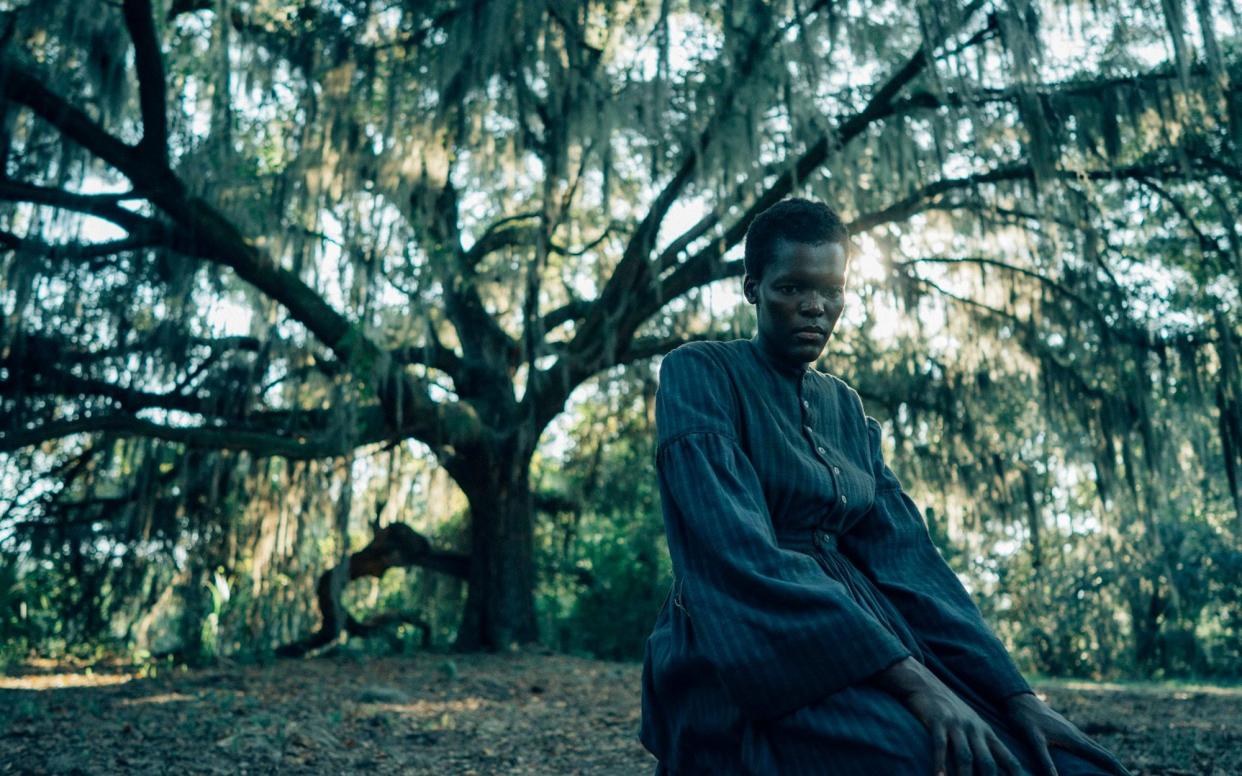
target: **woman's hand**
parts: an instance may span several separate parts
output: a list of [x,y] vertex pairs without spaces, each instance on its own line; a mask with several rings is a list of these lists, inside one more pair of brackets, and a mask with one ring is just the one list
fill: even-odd
[[912,658],[907,658],[876,675],[875,681],[882,688],[898,697],[931,733],[934,755],[934,775],[939,776],[995,776],[1002,774],[1017,776],[1023,773],[1021,766],[996,735],[988,724],[977,715],[974,710],[921,664]]
[[1058,776],[1049,751],[1049,746],[1055,746],[1075,754],[1118,776],[1130,776],[1128,770],[1109,752],[1086,736],[1083,732],[1032,693],[1021,693],[1006,700],[1006,710],[1016,729],[1029,743],[1039,758],[1043,771],[1041,776]]

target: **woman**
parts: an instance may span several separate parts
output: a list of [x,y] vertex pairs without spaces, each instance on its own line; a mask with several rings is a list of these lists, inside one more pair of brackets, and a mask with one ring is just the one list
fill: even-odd
[[751,340],[691,343],[669,354],[662,363],[657,405],[659,479],[675,582],[648,642],[644,664],[642,742],[660,760],[659,774],[858,774],[1125,774],[1117,760],[1037,699],[931,542],[921,516],[881,457],[880,428],[845,382],[808,368],[822,352],[843,309],[848,260],[847,233],[838,216],[824,204],[791,198],[757,216],[746,235],[744,295],[756,308],[758,334]]

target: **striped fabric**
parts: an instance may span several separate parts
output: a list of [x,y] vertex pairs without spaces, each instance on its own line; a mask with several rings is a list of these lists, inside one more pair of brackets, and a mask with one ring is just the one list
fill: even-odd
[[[930,742],[920,723],[893,697],[864,683],[868,677],[910,655],[924,663],[1008,737],[995,709],[998,701],[1029,688],[963,588],[930,541],[924,521],[881,458],[879,423],[865,416],[858,395],[840,380],[808,368],[791,369],[772,362],[754,340],[689,343],[663,360],[657,403],[657,467],[675,581],[647,644],[644,664],[642,742],[660,760],[660,773],[856,774],[931,773]],[[1091,773],[1082,762],[1064,757],[1067,773]]]

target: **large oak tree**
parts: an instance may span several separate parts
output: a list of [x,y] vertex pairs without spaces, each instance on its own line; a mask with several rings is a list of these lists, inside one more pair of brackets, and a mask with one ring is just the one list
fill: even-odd
[[[1242,126],[1235,15],[1230,3],[1167,1],[1127,16],[1070,3],[699,2],[695,0],[283,3],[266,0],[87,1],[20,4],[3,14],[0,244],[4,250],[0,452],[59,450],[64,440],[147,436],[193,450],[238,450],[290,459],[347,458],[364,446],[410,439],[426,444],[469,501],[468,596],[458,646],[495,648],[536,638],[530,465],[542,435],[577,388],[602,372],[656,356],[689,339],[717,334],[703,287],[741,274],[738,247],[754,214],[792,193],[833,201],[910,295],[944,292],[964,315],[1010,321],[1012,337],[1047,369],[1081,378],[1042,325],[1152,353],[1187,339],[1147,321],[1129,283],[1117,281],[1118,255],[1195,273],[1201,288],[1242,279],[1242,236],[1235,225]],[[1227,306],[1236,295],[1197,305],[1220,362],[1220,440],[1235,500],[1242,439]],[[959,298],[922,271],[947,264],[972,270],[986,283],[977,298]],[[207,306],[225,298],[248,309],[248,331],[225,333]],[[1187,231],[1131,218],[1153,200]],[[1113,389],[1086,382],[1083,395],[1109,408]],[[1169,239],[1193,245],[1194,255],[1167,261]],[[1024,300],[994,305],[994,295],[1023,283]]]

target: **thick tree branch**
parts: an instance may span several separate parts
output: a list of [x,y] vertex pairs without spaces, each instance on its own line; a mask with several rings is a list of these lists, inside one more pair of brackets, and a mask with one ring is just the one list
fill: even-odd
[[517,227],[511,225],[519,221],[535,219],[539,216],[539,212],[525,212],[502,218],[490,225],[463,256],[464,264],[474,268],[486,255],[503,248],[529,241],[534,227]]
[[3,93],[7,98],[27,106],[62,133],[126,175],[137,189],[179,226],[178,239],[184,241],[183,251],[233,269],[237,275],[283,306],[318,339],[333,350],[358,378],[374,387],[393,427],[401,428],[435,448],[448,444],[466,445],[483,433],[480,420],[472,407],[462,402],[437,402],[428,394],[426,383],[412,378],[392,362],[392,357],[293,273],[256,248],[224,215],[203,199],[189,195],[184,185],[170,169],[109,135],[86,115],[54,93],[10,58],[3,63]]
[[[626,312],[630,298],[650,295],[655,277],[650,259],[659,230],[668,212],[695,176],[704,154],[715,140],[721,124],[733,113],[736,96],[755,70],[767,49],[766,39],[770,30],[759,30],[741,62],[732,71],[728,86],[717,102],[714,113],[687,149],[677,170],[655,198],[628,242],[621,258],[591,309],[576,331],[570,347],[570,357],[577,363],[572,371],[579,381],[599,367],[608,365],[612,356],[624,349],[633,332]],[[563,387],[553,389],[560,393]]]
[[123,15],[134,46],[135,64],[139,86],[140,109],[143,123],[143,137],[138,146],[143,152],[155,155],[157,164],[167,167],[169,162],[168,151],[165,74],[160,48],[156,33],[150,0],[123,0]]
[[266,343],[255,337],[240,335],[212,338],[193,336],[177,328],[168,321],[143,334],[135,341],[92,350],[82,348],[65,340],[29,332],[20,332],[18,336],[27,339],[46,352],[53,353],[57,363],[79,365],[97,364],[107,359],[123,357],[133,353],[153,352],[173,340],[184,342],[185,346],[207,348],[213,352],[222,354],[227,351],[258,352]]
[[1106,392],[1097,386],[1090,383],[1077,371],[1066,366],[1046,344],[1042,337],[1033,334],[1034,330],[1029,321],[1011,313],[991,306],[973,299],[956,294],[928,279],[916,276],[914,280],[953,302],[981,312],[986,315],[1014,324],[1014,330],[1019,334],[1024,348],[1038,359],[1045,369],[1052,367],[1058,369],[1062,375],[1075,382],[1080,395],[1099,399],[1107,396]]
[[119,201],[123,199],[139,199],[135,194],[101,194],[89,195],[71,192],[56,188],[41,186],[5,179],[0,181],[0,201],[23,202],[50,206],[92,215],[109,221],[132,233],[150,229],[158,225],[154,220],[120,206]]
[[0,379],[0,395],[80,397],[91,397],[111,400],[122,410],[133,412],[138,410],[155,408],[182,411],[209,416],[216,414],[214,410],[222,402],[179,393],[154,393],[117,385],[106,381],[81,377],[26,360],[18,362],[12,358],[1,360],[0,364],[9,369],[12,376],[6,379]]
[[118,169],[133,165],[140,160],[135,148],[124,143],[106,132],[85,113],[50,90],[45,84],[51,80],[38,77],[10,56],[5,56],[0,62],[0,88],[6,98],[30,108],[45,121],[59,130],[66,137]]
[[[125,416],[94,416],[77,420],[48,422],[36,428],[0,430],[0,453],[81,433],[104,433],[117,436],[157,438],[190,446],[245,450],[259,457],[278,456],[293,459],[314,459],[344,455],[350,448],[343,436],[330,434],[340,416],[339,409],[333,406],[284,410],[258,410],[238,404],[232,394],[197,395],[176,393],[152,393],[25,363],[17,363],[12,355],[2,364],[14,374],[0,382],[0,396],[65,396],[106,399],[118,403],[121,412],[130,413],[145,409],[184,411],[208,419],[200,426],[170,426]],[[439,453],[450,442],[432,435],[425,439],[427,418],[412,418],[403,426],[393,427],[384,409],[372,402],[355,411],[353,445],[360,446],[417,437]]]
[[50,259],[63,258],[84,261],[157,246],[159,241],[146,237],[129,237],[107,242],[80,244],[73,243],[61,244],[52,244],[28,238],[23,238],[0,229],[0,244],[3,248],[29,254],[44,256]]
[[[722,213],[719,208],[710,212],[672,241],[661,252],[656,262],[656,273],[662,275],[677,265],[683,254],[691,244],[698,240],[715,228],[721,221]],[[753,182],[749,179],[736,186],[731,194],[724,202],[743,202],[749,191],[753,190]],[[766,166],[762,172],[754,177],[760,179],[779,174],[783,171],[785,165],[771,164]]]
[[645,360],[657,356],[665,355],[680,346],[692,341],[705,341],[722,340],[730,338],[729,334],[722,333],[718,335],[705,334],[701,335],[686,335],[663,337],[638,337],[632,340],[628,348],[618,359],[618,364],[627,364]]
[[427,366],[443,372],[456,382],[464,372],[464,362],[457,354],[437,341],[421,346],[416,345],[397,348],[391,351],[394,361],[401,364]]
[[[346,568],[329,569],[321,574],[316,586],[316,597],[322,620],[321,627],[309,636],[278,648],[275,653],[282,657],[300,657],[315,649],[325,646],[336,640],[343,629],[353,635],[366,636],[375,630],[376,623],[360,623],[345,611],[341,601],[344,586],[333,581],[350,581],[367,576],[380,578],[391,568],[417,566],[431,569],[463,579],[468,577],[469,557],[458,553],[433,550],[429,540],[405,524],[394,523],[378,529],[371,542],[348,558]],[[344,613],[343,623],[338,617],[338,613]]]
[[537,226],[512,226],[494,231],[487,232],[464,253],[463,261],[470,266],[476,266],[485,257],[490,254],[509,247],[532,244],[537,238],[538,232]]
[[558,308],[552,310],[544,315],[542,323],[543,331],[547,332],[569,322],[580,320],[590,311],[592,303],[586,300],[573,300]]
[[[956,190],[973,188],[979,185],[1020,180],[1034,181],[1034,168],[1028,164],[1011,164],[978,174],[956,178],[941,179],[913,192],[900,200],[880,210],[860,215],[849,225],[851,233],[859,233],[883,224],[903,220],[933,205],[942,195]],[[1185,174],[1176,163],[1159,161],[1095,170],[1057,170],[1054,175],[1063,180],[1111,180],[1180,177]]]
[[342,455],[346,453],[340,442],[323,439],[296,439],[272,434],[227,427],[197,426],[167,426],[127,415],[104,415],[71,420],[51,421],[32,428],[7,431],[0,431],[0,452],[5,453],[78,434],[102,433],[121,436],[143,436],[198,447],[227,450],[246,450],[259,457],[276,456],[292,459],[315,459]]
[[[741,261],[721,262],[723,255],[744,236],[745,230],[741,225],[752,219],[756,209],[752,208],[718,240],[713,241],[667,276],[661,284],[660,292],[638,301],[633,314],[645,319],[669,301],[703,284],[728,277],[740,276],[744,270]],[[851,233],[859,233],[883,224],[904,220],[921,211],[933,207],[940,197],[950,192],[986,184],[1033,179],[1033,168],[1026,164],[1013,164],[975,175],[936,181],[880,210],[860,215],[847,226]],[[1059,170],[1056,176],[1065,180],[1120,180],[1150,177],[1162,178],[1183,176],[1187,173],[1174,163],[1157,161],[1112,169],[1079,171]]]
[[907,269],[922,264],[961,265],[971,265],[981,267],[991,267],[1032,279],[1057,294],[1069,300],[1088,314],[1096,318],[1104,326],[1112,326],[1097,306],[1063,284],[1036,271],[999,260],[986,257],[969,256],[959,257],[922,257],[899,262],[894,265],[894,269]]
[[[847,144],[873,124],[891,113],[891,104],[898,94],[925,70],[933,53],[953,31],[944,30],[941,38],[925,41],[911,57],[878,87],[862,110],[842,122],[834,133],[824,135],[781,173],[724,234],[681,265],[657,289],[627,281],[619,287],[626,291],[623,297],[610,298],[607,287],[596,301],[596,307],[576,333],[567,363],[551,374],[560,378],[559,390],[571,389],[599,367],[611,364],[601,333],[588,324],[593,320],[600,321],[607,313],[613,354],[623,352],[637,327],[671,299],[696,286],[722,276],[718,258],[741,240],[754,217],[789,194],[799,182],[807,179],[811,173],[825,162],[831,152]],[[960,23],[966,25],[984,3],[976,0],[961,14]],[[661,205],[672,205],[657,199],[652,211],[662,218]],[[641,257],[643,267],[647,267],[645,252]],[[619,278],[615,273],[609,286]],[[972,40],[983,39],[978,34]]]
[[[484,393],[503,405],[510,397],[504,395],[502,385],[519,360],[519,345],[488,311],[479,292],[479,281],[475,265],[462,248],[459,224],[459,196],[448,175],[443,186],[435,196],[429,230],[435,244],[434,250],[442,253],[442,260],[435,265],[442,270],[441,280],[444,293],[444,311],[456,330],[466,363],[472,366],[479,379],[470,379],[471,375],[463,373],[458,384],[460,394],[476,396]],[[491,240],[486,233],[479,241],[485,243],[484,251],[500,249],[485,247]],[[509,231],[501,228],[501,234]]]
[[[47,396],[105,399],[130,412],[146,409],[178,410],[229,423],[231,427],[271,434],[310,434],[329,425],[334,408],[315,408],[263,411],[239,404],[237,400],[248,388],[244,385],[225,391],[186,393],[179,390],[157,393],[77,375],[60,368],[63,364],[96,365],[105,360],[144,350],[142,346],[88,352],[75,350],[65,342],[38,334],[22,333],[17,337],[22,346],[12,348],[0,361],[0,366],[8,367],[11,377],[0,381],[0,395]],[[181,379],[180,385],[187,384],[219,355],[230,350],[259,351],[264,345],[257,338],[240,336],[216,339],[187,338],[187,345],[211,348],[211,355]],[[458,358],[441,345],[438,356],[430,356],[426,348],[410,347],[391,351],[396,363],[424,364],[447,371],[461,369],[459,364],[441,362]],[[362,443],[380,441],[391,434],[371,407],[362,413],[359,422]],[[314,368],[327,375],[340,375],[345,369],[339,361],[317,361]],[[261,396],[264,390],[257,390],[254,396]]]
[[[299,427],[289,421],[298,414],[282,411],[268,414],[252,412],[245,398],[254,388],[234,381],[217,383],[213,391],[187,393],[184,388],[226,350],[226,345],[254,346],[258,350],[258,343],[251,338],[228,338],[211,342],[212,352],[182,378],[173,390],[157,393],[88,376],[81,376],[66,369],[67,365],[88,366],[87,374],[98,374],[98,366],[108,358],[123,356],[140,348],[95,352],[79,351],[60,339],[20,331],[10,342],[10,347],[0,357],[0,365],[8,369],[9,377],[0,381],[0,396],[37,397],[67,397],[91,400],[107,400],[118,409],[131,412],[147,409],[179,410],[215,420],[226,420],[241,425],[243,429],[273,433],[309,432],[326,426],[324,417]],[[318,410],[303,414],[317,415]]]
[[[1143,73],[1127,76],[1086,80],[1079,79],[1038,83],[1007,89],[983,88],[966,93],[961,92],[934,93],[924,90],[914,91],[906,97],[892,102],[890,114],[897,115],[909,113],[915,110],[1014,102],[1021,95],[1034,95],[1053,98],[1076,97],[1097,97],[1106,91],[1125,88],[1134,89],[1154,88],[1178,79],[1177,72],[1161,65]],[[1190,70],[1194,76],[1210,77],[1211,73],[1203,64]],[[1230,91],[1242,90],[1242,83],[1236,80],[1229,86]]]
[[657,263],[657,272],[662,273],[675,266],[683,252],[694,242],[706,234],[720,222],[720,213],[714,210],[706,215],[683,233],[676,238],[662,251]]
[[1227,250],[1214,239],[1203,232],[1196,221],[1183,204],[1157,182],[1147,177],[1141,176],[1137,179],[1145,186],[1170,205],[1182,219],[1196,239],[1202,254],[1214,253],[1228,263],[1229,257]]

